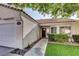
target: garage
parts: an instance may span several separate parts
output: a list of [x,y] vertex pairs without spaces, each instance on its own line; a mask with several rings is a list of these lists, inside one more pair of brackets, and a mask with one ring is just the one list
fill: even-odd
[[[39,32],[39,24],[36,22],[38,21],[36,21],[30,16],[22,10],[20,9],[18,9],[14,7],[8,5],[0,4],[0,46],[9,47],[16,49],[19,48],[17,49],[22,49],[26,48],[30,45],[31,45],[40,38],[39,36],[40,36],[38,32]],[[38,34],[38,38],[37,37]]]
[[[5,24],[0,24],[0,46],[1,46],[14,47],[16,44],[16,27],[14,23],[3,23]],[[15,43],[15,44],[14,45],[14,43]]]

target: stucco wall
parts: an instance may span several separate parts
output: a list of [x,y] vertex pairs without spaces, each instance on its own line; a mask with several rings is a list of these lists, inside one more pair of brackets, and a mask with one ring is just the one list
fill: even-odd
[[[53,23],[49,25],[48,30],[49,28],[49,33],[51,33],[51,27],[55,27],[59,28],[57,27],[67,26],[71,26],[72,28],[72,23]],[[58,31],[57,30],[57,32],[58,32]]]
[[[15,41],[16,39],[15,43],[14,41],[15,47],[12,48],[18,48],[22,49],[28,46],[28,45],[33,43],[34,42],[38,39],[39,39],[40,35],[39,32],[39,27],[37,23],[33,21],[34,20],[26,15],[22,14],[21,13],[21,12],[8,8],[0,6],[0,19],[1,17],[0,23],[4,24],[5,23],[14,23],[14,24],[16,27],[16,35],[15,33],[16,37]],[[14,18],[11,20],[12,19],[8,20],[1,20],[5,18]],[[17,22],[21,22],[21,24],[19,25],[17,25]],[[8,42],[7,41],[7,43],[8,43]]]
[[79,22],[75,22],[77,23],[73,23],[72,28],[72,34],[76,34],[79,35]]
[[23,21],[23,38],[27,35],[36,24],[35,24],[32,22],[27,18],[23,16],[21,16],[21,17]]
[[23,48],[24,48],[31,44],[37,40],[39,39],[39,30],[38,25],[35,25],[28,34],[24,37],[23,42]]
[[0,18],[9,18],[14,17],[15,20],[20,20],[20,16],[18,15],[20,15],[19,11],[16,11],[12,9],[6,7],[0,6]]
[[[42,24],[43,27],[48,26],[50,26],[45,28],[47,28],[49,33],[51,33],[51,27],[58,27],[67,26],[71,26],[71,34],[73,35],[74,34],[78,34],[79,36],[79,21],[75,22],[71,22],[67,23],[54,23],[46,24]],[[46,32],[47,32],[47,31],[46,30]]]
[[[13,26],[15,26],[15,29],[16,31],[15,31],[16,34],[15,34],[15,42],[13,42],[13,44],[15,44],[14,46],[11,45],[12,48],[22,48],[22,24],[21,25],[17,25],[17,22],[22,20],[20,19],[20,12],[6,7],[0,6],[0,17],[1,19],[0,19],[0,26],[1,24],[6,24],[7,25],[7,24],[12,24],[13,23],[14,25]],[[9,19],[9,20],[3,20],[8,18],[13,18],[13,19]],[[7,41],[7,40],[6,43],[12,43]],[[7,46],[10,47],[10,46]],[[7,27],[7,28],[9,28]],[[13,39],[12,39],[13,40]],[[9,45],[10,45],[10,44]]]
[[24,48],[36,41],[38,38],[39,40],[39,27],[37,23],[30,21],[31,18],[25,17],[26,16],[21,16],[21,17],[23,21],[23,43],[22,41],[23,45],[23,49]]

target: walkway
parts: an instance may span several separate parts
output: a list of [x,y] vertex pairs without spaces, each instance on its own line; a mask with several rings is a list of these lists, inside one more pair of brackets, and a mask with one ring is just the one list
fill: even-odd
[[48,39],[41,39],[38,43],[37,42],[33,48],[32,46],[32,49],[27,52],[24,56],[44,56],[46,48],[48,41]]

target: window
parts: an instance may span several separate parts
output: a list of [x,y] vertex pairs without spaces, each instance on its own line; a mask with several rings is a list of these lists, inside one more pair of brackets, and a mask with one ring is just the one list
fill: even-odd
[[65,27],[60,27],[60,33],[70,34],[71,32],[71,27],[69,26],[63,26]]
[[57,27],[56,29],[56,27],[52,27],[51,29],[51,33],[56,34]]

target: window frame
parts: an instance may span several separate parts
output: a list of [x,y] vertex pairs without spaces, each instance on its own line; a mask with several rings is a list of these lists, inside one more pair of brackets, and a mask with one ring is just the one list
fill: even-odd
[[64,29],[69,27],[70,29],[69,28],[70,32],[70,33],[67,34],[71,34],[71,26],[60,26],[59,32],[61,33],[61,28],[65,28]]
[[[51,27],[51,34],[56,34],[57,32],[57,27]],[[52,31],[52,28],[55,28],[55,31]]]

